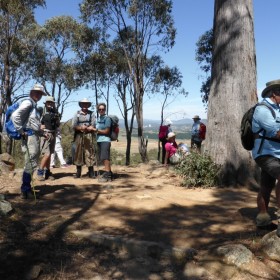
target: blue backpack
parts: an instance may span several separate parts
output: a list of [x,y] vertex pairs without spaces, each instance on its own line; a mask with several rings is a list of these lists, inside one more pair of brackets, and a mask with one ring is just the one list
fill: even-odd
[[[16,140],[20,140],[21,138],[21,136],[15,128],[14,124],[11,119],[11,116],[14,111],[18,109],[21,102],[15,102],[7,108],[5,115],[5,128],[7,135],[11,138]],[[32,130],[30,129],[24,129],[24,130],[29,136],[33,134]],[[32,108],[29,113],[29,115],[30,115],[34,108],[32,101]]]

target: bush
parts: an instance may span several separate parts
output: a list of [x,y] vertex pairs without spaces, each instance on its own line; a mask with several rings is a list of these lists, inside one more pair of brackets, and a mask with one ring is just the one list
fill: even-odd
[[184,186],[193,187],[201,186],[206,187],[212,187],[219,184],[218,180],[219,176],[220,166],[214,163],[210,156],[207,153],[201,154],[197,152],[192,152],[182,160],[179,164],[175,166],[175,170],[182,176],[184,180],[183,184]]

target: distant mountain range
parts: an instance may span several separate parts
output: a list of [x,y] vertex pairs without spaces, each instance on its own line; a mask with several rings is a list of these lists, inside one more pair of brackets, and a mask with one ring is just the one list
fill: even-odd
[[[193,120],[191,119],[182,119],[178,120],[171,121],[173,122],[172,127],[176,127],[189,126],[193,124]],[[158,120],[154,120],[144,119],[144,127],[158,128],[160,125],[160,121]],[[122,119],[120,119],[119,122],[120,127],[124,127],[124,120]],[[205,119],[200,120],[205,124],[207,124],[207,120]],[[135,119],[135,123],[136,125],[136,121]]]

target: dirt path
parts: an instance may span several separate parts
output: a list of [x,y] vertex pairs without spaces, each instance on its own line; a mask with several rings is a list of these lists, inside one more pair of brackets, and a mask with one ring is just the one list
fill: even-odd
[[[246,244],[252,251],[257,251],[259,239],[269,230],[257,230],[254,224],[254,218],[256,214],[256,191],[244,189],[187,189],[180,186],[180,178],[163,167],[154,165],[140,165],[136,167],[113,166],[116,178],[113,182],[100,183],[95,179],[87,179],[84,167],[82,179],[74,179],[75,166],[64,169],[56,168],[52,170],[57,180],[38,183],[36,188],[40,191],[41,197],[36,204],[32,201],[23,201],[18,197],[19,182],[14,179],[0,177],[1,193],[6,193],[7,200],[16,208],[14,214],[7,218],[2,218],[1,241],[1,251],[9,251],[7,259],[3,253],[0,261],[6,265],[4,271],[0,272],[1,279],[25,279],[17,278],[21,274],[25,274],[38,263],[39,268],[38,279],[100,279],[127,279],[188,279],[184,273],[184,266],[167,263],[163,264],[154,260],[126,259],[117,252],[97,247],[86,241],[78,239],[72,232],[77,230],[123,237],[139,240],[159,242],[169,246],[180,248],[193,248],[199,252],[208,252],[221,244],[236,243]],[[12,268],[18,266],[17,272]],[[196,279],[211,279],[209,278],[192,278]],[[12,261],[13,265],[8,264]]]

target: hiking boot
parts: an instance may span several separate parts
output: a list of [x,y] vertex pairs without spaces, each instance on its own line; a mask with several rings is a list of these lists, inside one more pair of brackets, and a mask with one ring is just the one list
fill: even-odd
[[39,181],[44,181],[45,180],[44,171],[43,169],[38,169],[37,171],[37,175],[36,179]]
[[257,216],[255,222],[256,220],[256,226],[258,227],[262,227],[270,225],[272,221],[270,216],[267,212],[265,213],[259,213]]
[[95,177],[93,166],[89,167],[88,168],[88,174],[89,178],[96,178],[96,175]]
[[47,179],[51,180],[55,180],[54,176],[53,175],[50,170],[51,169],[46,169],[45,172],[45,180],[49,180]]
[[35,191],[35,195],[33,191],[27,191],[25,192],[21,192],[21,198],[24,199],[37,199],[39,198],[39,194]]
[[82,167],[83,166],[76,166],[77,170],[76,175],[73,177],[76,178],[76,179],[81,177]]

